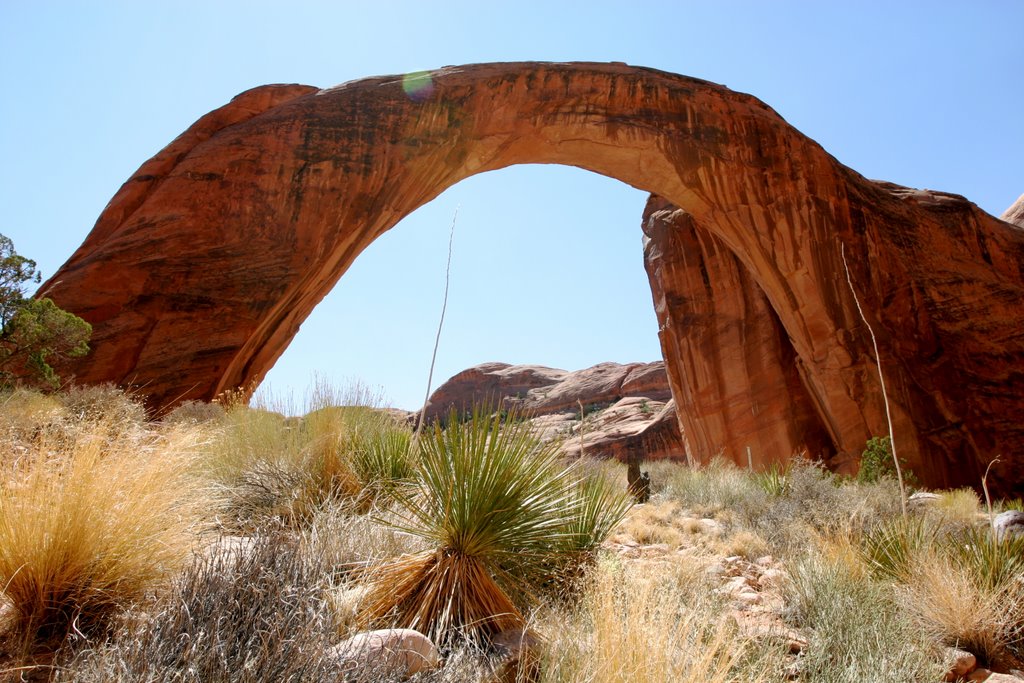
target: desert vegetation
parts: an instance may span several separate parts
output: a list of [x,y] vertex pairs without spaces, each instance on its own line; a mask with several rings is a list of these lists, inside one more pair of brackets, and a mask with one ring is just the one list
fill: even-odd
[[[412,677],[421,681],[939,681],[952,672],[961,649],[975,656],[975,681],[987,670],[1012,672],[1024,658],[1024,539],[992,533],[989,514],[971,490],[933,492],[912,497],[904,519],[897,482],[882,469],[858,480],[840,478],[807,461],[753,473],[720,460],[698,470],[670,462],[649,463],[654,494],[645,505],[632,505],[626,494],[625,465],[579,459],[567,461],[514,416],[482,412],[413,434],[406,416],[385,409],[370,391],[316,386],[302,417],[287,417],[273,406],[249,407],[229,398],[214,404],[189,403],[153,421],[134,397],[110,388],[80,388],[52,394],[16,389],[0,396],[0,433],[5,455],[0,467],[0,680],[106,681],[396,681],[411,670],[379,657],[356,657],[347,640],[368,629],[411,628],[429,635],[441,658]],[[1020,503],[994,501],[994,514]]]

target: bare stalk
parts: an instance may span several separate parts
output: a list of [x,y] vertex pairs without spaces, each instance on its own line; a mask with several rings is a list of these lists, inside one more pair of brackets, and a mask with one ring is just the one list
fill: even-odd
[[450,269],[452,256],[453,240],[459,207],[457,204],[450,227],[450,231],[445,279],[445,284],[442,308],[434,344],[425,397],[417,425],[412,441],[412,447],[418,442],[424,423],[426,410],[432,386],[432,381],[443,323],[446,311],[450,281]]
[[990,461],[982,478],[982,486],[985,497],[990,526],[991,536],[995,540],[995,529],[993,509],[989,490],[987,484],[987,480],[991,467],[1000,459],[998,455],[997,457]]
[[891,412],[881,363],[881,359],[876,337],[870,324],[866,318],[852,281],[845,254],[845,244],[841,244],[841,255],[849,288],[853,296],[858,312],[870,335],[875,353],[876,365],[878,372],[883,400],[885,408],[889,434],[891,453],[897,476],[901,500],[901,510],[903,517],[907,518],[907,499],[904,481],[900,464],[897,456]]

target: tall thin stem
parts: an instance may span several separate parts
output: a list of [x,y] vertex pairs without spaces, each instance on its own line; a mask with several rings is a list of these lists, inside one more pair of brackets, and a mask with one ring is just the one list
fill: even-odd
[[426,392],[413,440],[413,446],[417,443],[423,427],[427,406],[431,391],[432,381],[436,360],[447,304],[450,282],[450,269],[452,257],[454,232],[459,209],[457,204],[451,223],[445,277],[445,284],[442,309],[437,330],[428,377]]
[[907,499],[901,467],[897,456],[891,412],[881,363],[881,359],[876,337],[874,332],[864,313],[852,281],[847,261],[845,255],[845,244],[841,244],[841,255],[849,288],[853,296],[858,312],[870,335],[875,353],[876,365],[878,372],[887,421],[889,436],[890,449],[897,476],[901,500],[901,510],[903,517],[907,518]]

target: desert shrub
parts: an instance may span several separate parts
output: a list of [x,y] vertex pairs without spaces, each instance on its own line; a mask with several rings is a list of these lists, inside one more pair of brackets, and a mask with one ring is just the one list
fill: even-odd
[[312,557],[299,552],[297,543],[283,535],[260,536],[247,552],[218,551],[197,558],[169,594],[126,622],[112,639],[61,663],[56,679],[86,683],[112,681],[162,683],[195,683],[334,682],[342,680],[342,665],[327,652],[336,639],[333,618],[325,600],[322,569]]
[[339,581],[346,580],[364,568],[392,558],[425,550],[427,546],[422,539],[402,532],[395,528],[386,511],[378,511],[376,518],[370,515],[354,514],[346,505],[322,507],[300,535],[303,552],[318,557],[326,569]]
[[879,526],[864,535],[861,543],[864,560],[873,573],[879,578],[902,580],[907,579],[913,566],[932,551],[935,545],[938,531],[934,525],[924,518],[918,517],[903,518],[895,516],[890,522]]
[[447,430],[437,426],[422,437],[419,476],[412,488],[395,491],[397,527],[428,542],[426,551],[382,564],[367,577],[372,589],[362,615],[368,623],[394,615],[399,625],[420,630],[445,643],[461,634],[484,641],[493,633],[526,626],[521,608],[534,602],[537,591],[599,540],[603,529],[619,521],[629,504],[624,492],[615,496],[598,485],[585,484],[579,467],[562,465],[555,443],[543,446],[531,435],[528,423],[476,412],[466,421],[449,420]]
[[55,396],[22,388],[0,394],[0,439],[8,453],[7,460],[15,460],[30,447],[31,442],[43,437],[52,441],[67,431],[67,415],[63,405]]
[[726,461],[718,459],[705,468],[678,467],[677,471],[666,473],[667,482],[661,494],[664,498],[676,500],[700,514],[714,514],[751,531],[764,540],[774,552],[785,554],[791,549],[804,547],[817,536],[840,533],[857,535],[883,522],[899,511],[899,496],[895,481],[886,479],[866,484],[837,479],[819,464],[801,459],[794,460],[785,467],[758,473],[743,470]]
[[34,261],[16,254],[12,240],[0,234],[0,387],[10,388],[22,383],[52,389],[59,386],[60,378],[52,366],[72,358],[80,357],[88,353],[88,341],[92,332],[91,326],[80,318],[58,307],[51,299],[26,297],[26,283],[37,284],[42,280]]
[[678,467],[666,476],[662,494],[666,498],[679,501],[699,514],[714,514],[724,510],[738,511],[741,507],[752,512],[747,516],[756,516],[754,511],[768,507],[767,494],[751,477],[749,473],[736,467],[733,463],[722,458],[714,458],[708,466],[701,468]]
[[193,430],[176,430],[165,433],[139,432],[111,437],[111,427],[99,421],[93,430],[79,432],[74,440],[51,442],[42,437],[29,445],[25,454],[0,483],[0,584],[13,609],[12,625],[3,648],[16,654],[55,648],[70,636],[102,632],[117,612],[172,576],[187,558],[206,507],[193,470],[199,434]]
[[934,641],[921,631],[897,601],[891,586],[874,581],[859,565],[856,555],[831,556],[812,550],[793,564],[789,589],[790,618],[809,635],[809,642],[800,659],[801,680],[831,683],[858,683],[869,680],[902,681],[908,683],[930,680],[940,680],[944,672]]
[[1006,668],[1019,662],[1024,644],[1024,587],[1018,579],[994,585],[978,572],[973,560],[963,562],[940,552],[931,552],[920,557],[911,567],[899,589],[904,611],[921,631],[937,642],[971,651],[987,665]]
[[539,681],[592,681],[596,683],[623,683],[630,681],[674,683],[712,681],[753,683],[784,680],[783,646],[756,644],[740,636],[733,622],[721,617],[722,606],[714,602],[700,565],[624,565],[612,560],[601,561],[576,608],[541,614],[535,628],[549,637],[540,652]]
[[[411,430],[388,411],[368,405],[328,405],[316,408],[301,418],[287,418],[276,412],[239,406],[230,407],[218,424],[219,436],[211,449],[208,460],[211,475],[221,483],[229,507],[225,523],[230,530],[247,532],[269,523],[276,523],[298,528],[305,526],[321,507],[345,502],[353,509],[367,511],[380,495],[388,493],[412,475],[414,460],[410,447]],[[325,401],[331,398],[325,387],[319,385],[314,394],[315,401]]]
[[68,411],[69,418],[80,422],[93,423],[99,421],[105,421],[122,429],[128,425],[141,426],[148,420],[145,408],[140,397],[125,391],[111,384],[101,385],[75,385],[58,394],[58,398]]
[[225,409],[220,403],[189,400],[178,405],[162,417],[161,421],[166,424],[172,424],[189,423],[196,424],[217,423],[225,417]]
[[772,462],[765,470],[753,474],[755,482],[770,496],[777,497],[785,495],[789,490],[790,485],[789,478],[789,472],[790,468],[788,464],[784,465]]
[[989,527],[972,527],[959,530],[945,539],[944,548],[951,559],[970,573],[981,586],[993,589],[998,589],[1012,582],[1019,581],[1024,577],[1024,536],[1010,534],[1002,539],[997,539],[991,532]]

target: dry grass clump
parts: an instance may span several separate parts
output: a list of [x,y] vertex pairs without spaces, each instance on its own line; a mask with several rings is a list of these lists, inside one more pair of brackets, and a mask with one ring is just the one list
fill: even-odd
[[986,518],[982,514],[981,503],[977,494],[974,490],[967,488],[937,492],[939,497],[930,505],[924,507],[924,514],[932,518],[949,532],[971,528],[976,526]]
[[1019,659],[1024,653],[1024,587],[1019,576],[995,586],[982,582],[974,571],[938,553],[917,558],[900,588],[903,607],[919,628],[937,642],[967,650],[978,656],[985,664],[1002,668],[1019,665]]
[[850,551],[848,544],[840,543],[830,550],[814,548],[792,565],[789,601],[791,618],[808,636],[808,644],[800,659],[801,680],[831,683],[858,683],[871,680],[881,680],[911,683],[940,680],[945,671],[935,641],[922,632],[896,600],[891,585],[873,580],[856,553]]
[[189,400],[178,405],[160,419],[165,424],[177,424],[182,423],[201,424],[216,423],[224,419],[226,411],[222,404],[215,402],[208,402]]
[[674,472],[669,472],[662,496],[676,501],[700,514],[709,514],[749,530],[765,541],[774,552],[782,554],[790,550],[804,547],[822,534],[858,534],[879,524],[899,511],[899,494],[895,482],[887,480],[864,484],[836,478],[819,465],[805,460],[795,460],[784,470],[777,468],[766,473],[754,473],[717,458],[705,468],[694,469],[680,467]]
[[344,503],[357,510],[367,511],[380,496],[386,496],[399,484],[412,476],[415,461],[411,452],[411,430],[385,409],[364,405],[334,405],[318,407],[301,418],[287,418],[279,413],[237,405],[229,408],[218,424],[219,434],[207,458],[210,474],[222,484],[229,510],[225,524],[232,531],[249,532],[274,523],[300,529],[307,525],[322,506]]
[[546,614],[537,627],[550,636],[541,653],[539,680],[546,682],[583,681],[598,683],[629,683],[633,681],[675,683],[712,681],[746,683],[783,680],[784,659],[781,648],[758,646],[740,637],[733,623],[722,615],[720,606],[709,602],[710,587],[704,584],[700,565],[627,566],[614,561],[601,562],[577,610],[571,613]]
[[111,422],[97,418],[90,426],[51,441],[44,432],[24,446],[24,454],[5,471],[5,479],[0,484],[0,584],[13,609],[3,648],[8,654],[18,656],[56,647],[71,637],[101,632],[115,613],[173,575],[188,558],[201,518],[208,508],[195,477],[195,457],[202,434],[190,429],[169,430],[161,433],[131,428],[121,432]]
[[324,570],[314,559],[299,551],[298,544],[282,535],[258,537],[247,552],[220,552],[197,558],[169,595],[146,606],[146,612],[129,618],[112,639],[61,663],[55,680],[88,683],[112,682],[185,683],[264,683],[268,681],[300,683],[335,682],[343,679],[342,664],[327,651],[335,642],[335,626],[325,600]]

